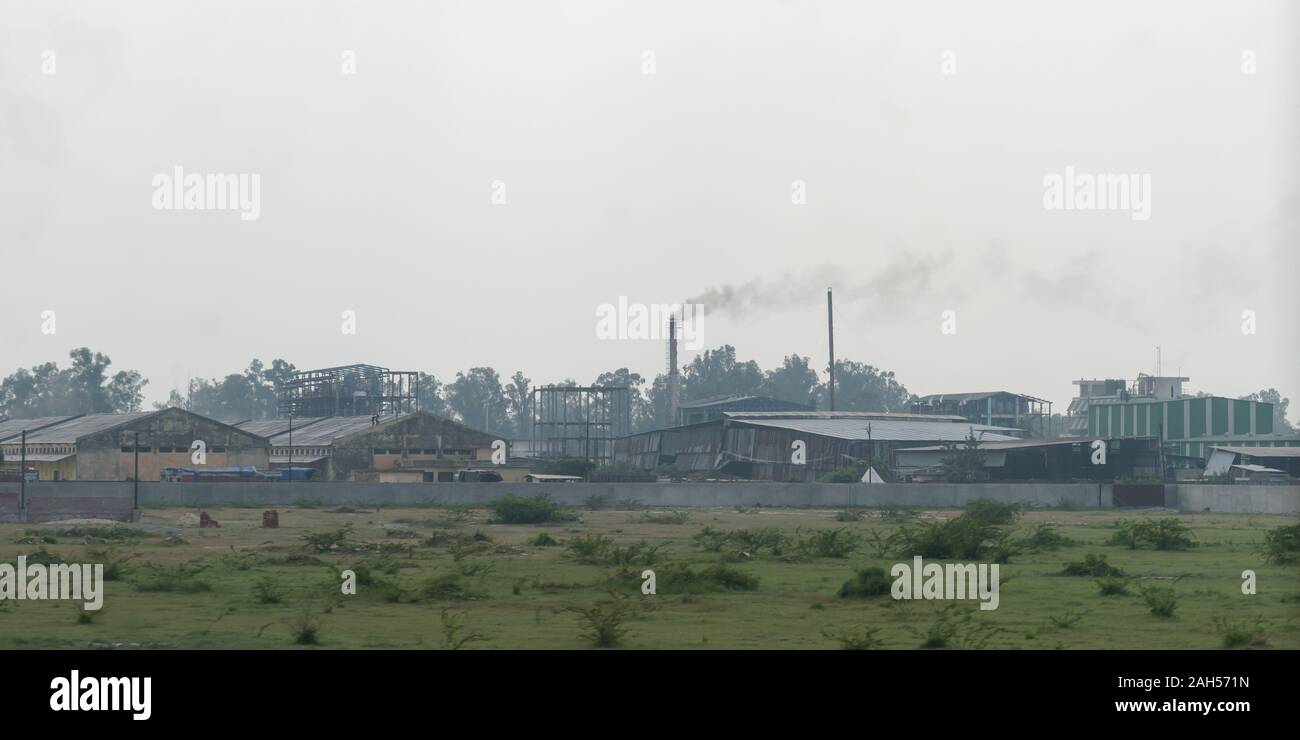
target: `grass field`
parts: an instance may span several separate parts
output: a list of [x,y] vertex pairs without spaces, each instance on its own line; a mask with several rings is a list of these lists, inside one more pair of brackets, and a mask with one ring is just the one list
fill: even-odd
[[[976,602],[896,601],[888,595],[846,599],[837,593],[859,568],[911,560],[877,548],[880,541],[910,522],[953,518],[959,511],[856,510],[851,513],[813,509],[568,510],[574,521],[542,524],[494,524],[487,509],[439,508],[279,509],[280,529],[261,529],[261,508],[209,509],[222,526],[216,530],[176,526],[187,509],[150,509],[130,530],[69,530],[72,525],[0,524],[0,564],[44,552],[72,563],[125,559],[118,579],[106,582],[105,608],[87,622],[77,601],[0,601],[0,648],[233,648],[302,649],[295,638],[316,625],[316,648],[588,648],[583,611],[614,633],[617,645],[629,648],[770,648],[837,649],[847,645],[911,649],[931,645],[1025,649],[1211,649],[1223,647],[1230,632],[1242,646],[1300,648],[1300,570],[1293,564],[1268,564],[1256,548],[1270,529],[1296,523],[1293,516],[1181,514],[1197,547],[1167,551],[1107,544],[1119,519],[1175,517],[1169,512],[1031,510],[1012,526],[1018,537],[1047,522],[1072,542],[1057,549],[1018,552],[1001,568],[1000,608],[981,612]],[[1129,595],[1101,596],[1095,578],[1060,575],[1065,564],[1098,553],[1129,576]],[[1139,591],[1146,586],[1173,587],[1178,604],[1171,618],[1153,615]],[[725,544],[712,551],[693,538],[707,527],[716,532],[746,530],[755,546]],[[820,530],[839,530],[826,557],[806,545]],[[656,571],[658,594],[642,595],[640,574],[647,567]],[[357,594],[342,595],[340,570],[358,573]],[[1242,571],[1257,573],[1257,594],[1242,594]],[[765,548],[760,534],[779,528],[784,544]],[[331,548],[328,533],[348,528],[340,546]],[[535,545],[542,532],[559,545]]]

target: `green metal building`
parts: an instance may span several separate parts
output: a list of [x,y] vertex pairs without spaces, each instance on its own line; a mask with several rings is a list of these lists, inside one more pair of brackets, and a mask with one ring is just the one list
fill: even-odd
[[1245,447],[1300,446],[1300,436],[1274,433],[1273,408],[1271,403],[1212,396],[1166,400],[1138,399],[1108,403],[1093,403],[1089,409],[1088,437],[1096,438],[1157,437],[1182,456],[1201,457],[1211,445],[1227,445]]

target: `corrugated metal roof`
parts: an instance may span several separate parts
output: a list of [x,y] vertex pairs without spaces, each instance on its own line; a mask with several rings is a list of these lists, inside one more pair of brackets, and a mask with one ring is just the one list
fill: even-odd
[[778,411],[774,412],[722,412],[726,418],[744,420],[760,418],[785,419],[855,419],[906,420],[930,422],[954,422],[969,423],[966,418],[958,415],[951,415],[897,412],[802,411]]
[[1036,401],[1044,400],[1024,394],[1002,391],[930,394],[920,397],[918,402],[927,403],[933,401],[951,400],[961,402],[975,401],[1003,394]]
[[[980,448],[984,450],[1002,450],[1059,446],[1079,444],[1090,445],[1093,440],[1080,438],[1048,439],[1041,439],[1029,440],[1019,439],[1012,441],[992,441],[992,435],[984,435]],[[944,450],[944,446],[926,446],[924,447],[908,448],[897,450],[897,452],[919,452]]]
[[27,443],[76,443],[80,438],[159,413],[158,411],[144,412],[91,414],[74,418],[68,421],[48,427],[28,436]]
[[[293,432],[293,446],[328,445],[339,439],[375,428],[369,416],[340,416],[323,419],[299,431],[296,422]],[[286,446],[290,443],[287,428],[284,433],[274,435],[271,442],[276,446]],[[382,417],[379,424],[383,425],[410,416],[410,414],[404,414],[396,417],[392,416]]]
[[24,419],[10,419],[0,423],[0,442],[9,441],[9,438],[20,439],[23,430],[27,430],[30,434],[38,430],[78,417],[74,415],[67,415]]
[[[269,438],[288,431],[290,420],[286,418],[278,419],[264,419],[244,421],[233,425],[244,431],[260,436]],[[299,430],[331,417],[305,417],[291,419],[296,438]]]
[[1210,449],[1215,449],[1253,457],[1273,457],[1286,458],[1295,457],[1300,458],[1300,447],[1250,447],[1228,446],[1214,446]]
[[868,422],[871,427],[871,439],[877,441],[963,441],[972,430],[985,441],[1015,441],[1015,437],[999,433],[1010,429],[977,424],[959,424],[948,422],[889,420],[865,420],[857,418],[837,418],[833,419],[755,419],[733,420],[740,424],[784,429],[816,435],[856,441],[866,441],[868,437]]

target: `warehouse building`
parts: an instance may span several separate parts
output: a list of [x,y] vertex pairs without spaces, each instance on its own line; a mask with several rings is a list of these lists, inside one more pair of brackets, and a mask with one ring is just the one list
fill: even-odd
[[269,441],[263,437],[178,408],[169,408],[161,411],[114,414],[93,414],[47,419],[11,420],[0,427],[0,443],[6,467],[17,468],[23,456],[22,431],[26,429],[26,458],[28,470],[36,470],[38,480],[131,480],[138,466],[140,480],[159,480],[165,467],[191,467],[196,442],[200,442],[209,467],[249,466],[267,468]]
[[506,464],[493,465],[492,457],[497,437],[424,411],[380,418],[357,416],[320,417],[248,421],[236,426],[267,437],[270,441],[270,464],[271,468],[312,467],[319,471],[321,479],[381,482],[451,482],[457,480],[461,472],[492,470],[508,482],[522,481],[531,468],[522,461],[510,461],[508,446]]
[[933,394],[921,397],[910,403],[910,410],[914,413],[956,415],[974,423],[1011,428],[1029,429],[1033,426],[1041,426],[1043,418],[1050,418],[1051,402],[1031,396],[1003,391],[941,394]]
[[1212,445],[1205,452],[1205,477],[1228,476],[1234,479],[1267,477],[1271,480],[1300,478],[1300,446],[1252,446]]
[[1265,447],[1300,447],[1300,435],[1276,434],[1274,428],[1272,403],[1212,396],[1159,400],[1154,397],[1133,397],[1128,400],[1096,400],[1090,405],[1087,432],[1089,438],[1117,438],[1156,437],[1164,442],[1168,453],[1186,458],[1201,459],[1212,446]]
[[[1093,464],[1092,440],[1073,438],[1044,440],[989,441],[980,444],[979,449],[984,455],[984,466],[990,480],[1017,481],[1075,481],[1086,480],[1111,481],[1122,479],[1154,478],[1159,475],[1161,461],[1158,441],[1154,438],[1141,438],[1108,440],[1104,463]],[[946,445],[934,445],[895,450],[895,471],[901,479],[917,482],[939,481],[943,479],[942,460],[952,454]]]
[[[625,436],[615,442],[615,462],[649,470],[668,465],[683,473],[699,477],[714,475],[777,481],[813,481],[837,468],[888,464],[895,448],[961,442],[971,434],[988,441],[1012,441],[1018,430],[971,423],[962,417],[876,412],[838,412],[790,411],[782,412],[727,412],[711,421]],[[796,443],[802,443],[803,463],[795,463]]]
[[747,395],[734,395],[680,403],[678,414],[677,425],[682,426],[717,420],[725,413],[756,412],[814,411],[813,406],[763,396]]

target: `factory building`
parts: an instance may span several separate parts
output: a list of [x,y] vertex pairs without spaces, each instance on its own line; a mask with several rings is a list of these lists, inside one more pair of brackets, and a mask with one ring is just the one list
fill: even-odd
[[[837,468],[888,464],[895,448],[962,442],[972,433],[986,441],[1015,441],[1018,430],[971,423],[962,417],[876,412],[787,411],[783,412],[723,412],[719,418],[705,422],[625,436],[615,442],[615,463],[651,470],[663,465],[700,478],[713,475],[777,481],[812,481]],[[796,443],[802,443],[802,464],[795,462]]]
[[1050,417],[1051,402],[1036,397],[1004,391],[934,394],[921,397],[910,403],[910,410],[914,413],[924,414],[955,415],[975,423],[993,426],[1022,429],[1029,429],[1042,426],[1042,419]]
[[[1153,478],[1159,476],[1161,460],[1158,441],[1154,438],[1107,440],[1105,463],[1093,464],[1092,440],[1073,438],[1044,440],[988,441],[978,447],[984,454],[984,468],[992,481],[1074,481],[1085,480],[1112,481],[1120,479]],[[895,471],[901,479],[917,482],[942,481],[942,460],[951,454],[945,445],[934,445],[895,450]]]
[[1165,442],[1166,453],[1189,458],[1203,458],[1209,448],[1215,446],[1264,447],[1287,447],[1300,446],[1300,436],[1275,433],[1272,403],[1213,396],[1201,396],[1159,400],[1153,397],[1131,397],[1127,400],[1117,399],[1095,400],[1089,406],[1087,434],[1089,438],[1120,438],[1155,437]]
[[22,430],[26,430],[26,460],[28,469],[36,472],[39,480],[131,480],[135,474],[138,461],[139,480],[159,480],[165,467],[193,467],[192,456],[198,442],[208,467],[252,466],[265,469],[268,464],[269,443],[266,438],[178,408],[169,408],[161,411],[115,414],[97,414],[8,421],[0,425],[0,447],[3,451],[5,467],[18,468],[23,457]]
[[532,468],[522,461],[511,461],[507,445],[505,464],[493,464],[495,437],[451,420],[421,411],[380,418],[359,416],[312,417],[289,419],[261,420],[242,422],[237,427],[266,436],[270,441],[270,464],[271,468],[310,467],[319,470],[321,479],[380,482],[451,482],[457,480],[461,472],[491,470],[508,482],[522,481]]
[[753,412],[790,412],[815,410],[812,406],[763,396],[745,395],[733,395],[680,403],[677,417],[678,427],[718,420],[726,413]]

